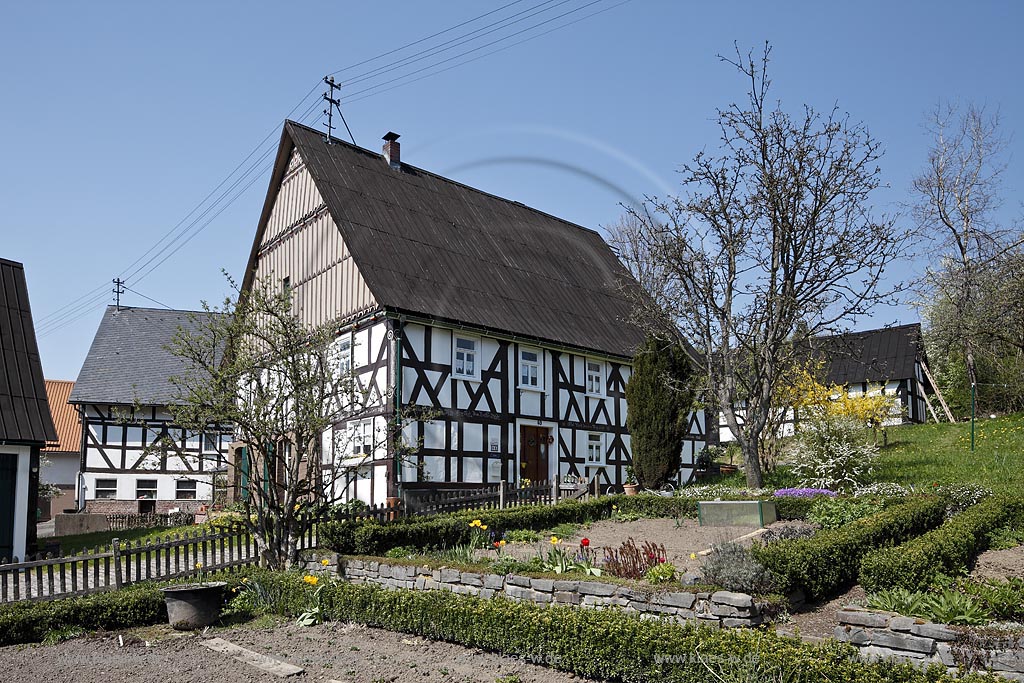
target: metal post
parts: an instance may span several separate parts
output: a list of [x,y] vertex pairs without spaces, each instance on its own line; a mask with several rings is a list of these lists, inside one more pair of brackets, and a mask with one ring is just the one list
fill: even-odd
[[120,539],[115,537],[112,541],[112,557],[114,565],[114,572],[115,588],[120,590],[122,583],[122,575],[120,557]]
[[506,482],[502,479],[499,484],[499,509],[505,509],[506,503]]
[[558,502],[558,478],[557,474],[551,482],[551,500],[553,504]]
[[976,401],[976,383],[972,382],[971,391],[971,451],[975,452],[975,423]]

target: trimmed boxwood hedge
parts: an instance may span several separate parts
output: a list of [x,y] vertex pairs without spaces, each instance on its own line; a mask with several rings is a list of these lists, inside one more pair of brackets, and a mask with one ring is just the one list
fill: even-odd
[[[0,646],[27,643],[42,642],[49,633],[79,629],[87,631],[121,629],[167,622],[168,617],[163,595],[158,587],[169,584],[144,583],[78,598],[65,598],[43,601],[26,601],[0,605]],[[226,581],[229,590],[240,585],[241,579],[255,572],[255,568],[244,568],[239,571],[211,573],[206,580]]]
[[[383,523],[367,521],[341,520],[320,524],[317,537],[323,546],[341,554],[354,555],[382,555],[394,547],[412,547],[426,550],[453,546],[469,542],[471,532],[467,521],[479,519],[497,534],[513,529],[544,530],[563,523],[587,523],[611,517],[613,504],[622,514],[638,514],[649,517],[696,517],[697,500],[678,496],[639,495],[635,496],[611,495],[588,501],[566,501],[553,505],[535,505],[499,510],[476,510],[421,518],[411,517]],[[802,519],[813,503],[813,499],[774,498],[781,519]]]
[[85,630],[111,630],[158,623],[168,619],[162,593],[150,584],[78,598],[72,598],[41,602],[22,602],[0,606],[0,645],[40,642],[52,631],[79,628]]
[[[478,648],[547,665],[586,678],[637,683],[653,681],[700,682],[715,680],[855,681],[873,683],[909,683],[995,680],[973,675],[955,680],[938,664],[926,673],[907,664],[882,663],[870,664],[856,659],[854,647],[834,641],[814,646],[764,630],[740,629],[714,629],[638,617],[616,609],[601,610],[567,606],[543,606],[500,598],[484,599],[441,591],[385,590],[378,586],[331,583],[323,584],[318,599],[327,620],[352,622]],[[295,574],[254,575],[252,581],[274,584],[273,594],[282,596],[272,610],[285,616],[295,616],[311,606],[315,589],[303,584]]]
[[860,582],[865,589],[872,592],[895,588],[905,588],[911,590],[925,590],[938,574],[964,571],[977,555],[988,547],[991,532],[1022,516],[1024,512],[1024,501],[1004,496],[993,496],[949,519],[938,528],[895,547],[876,550],[864,557],[860,569]]
[[868,517],[857,520],[835,530],[824,530],[807,539],[786,540],[764,545],[755,545],[753,551],[757,559],[774,574],[783,593],[800,589],[812,600],[824,599],[856,581],[863,556],[876,549],[900,543],[933,529],[943,522],[947,501],[939,497],[930,496],[911,499]]

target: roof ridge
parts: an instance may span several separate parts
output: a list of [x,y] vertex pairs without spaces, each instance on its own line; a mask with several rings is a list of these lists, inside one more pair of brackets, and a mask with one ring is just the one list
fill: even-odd
[[[598,231],[568,220],[513,199],[492,193],[456,180],[432,171],[402,161],[401,165],[446,182],[498,200],[524,208],[541,215],[558,221],[570,227],[594,234],[604,240],[603,235]],[[384,155],[332,136],[332,143],[339,143],[354,150],[382,159]],[[286,119],[286,124],[291,124],[295,126],[323,136],[323,132],[290,119]]]

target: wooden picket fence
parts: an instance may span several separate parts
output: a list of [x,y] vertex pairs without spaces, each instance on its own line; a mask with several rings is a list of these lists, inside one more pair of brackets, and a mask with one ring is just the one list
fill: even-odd
[[180,513],[152,514],[111,514],[106,516],[111,531],[162,527],[184,526],[195,523],[195,515],[191,513]]
[[[257,564],[259,560],[256,544],[251,534],[241,525],[220,530],[208,530],[172,535],[149,542],[133,542],[114,539],[109,545],[66,557],[42,557],[23,562],[0,560],[0,603],[70,597],[116,589],[142,581],[161,581]],[[309,530],[299,538],[299,550],[315,547],[315,529],[309,524]]]
[[550,481],[531,482],[527,484],[509,484],[505,482],[467,489],[423,494],[416,492],[406,492],[403,498],[403,513],[409,515],[424,515],[449,513],[470,509],[503,509],[525,505],[546,504],[555,504],[560,500],[576,496],[579,487],[562,485],[557,478]]

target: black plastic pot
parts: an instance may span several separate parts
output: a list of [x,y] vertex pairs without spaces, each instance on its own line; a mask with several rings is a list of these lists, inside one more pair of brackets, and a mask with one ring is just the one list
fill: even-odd
[[167,587],[163,589],[170,625],[177,630],[191,630],[208,626],[216,622],[220,614],[226,582],[208,582],[201,584],[190,584]]

